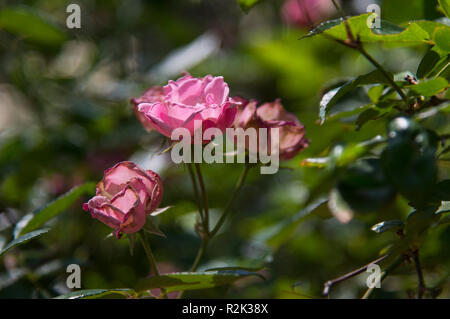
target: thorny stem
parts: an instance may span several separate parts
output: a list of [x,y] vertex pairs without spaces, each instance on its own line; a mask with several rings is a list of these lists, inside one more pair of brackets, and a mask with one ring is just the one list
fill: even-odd
[[[153,272],[155,276],[159,277],[160,275],[155,258],[154,257],[150,247],[147,241],[143,232],[139,232],[138,235],[148,259],[151,266]],[[167,295],[165,290],[164,288],[160,288],[162,294],[165,299],[167,299]]]
[[330,292],[330,288],[334,285],[353,277],[365,271],[370,265],[375,264],[382,261],[388,257],[390,255],[385,255],[371,262],[366,265],[346,274],[337,278],[327,281],[324,285],[323,294],[324,296],[328,296]]
[[[402,256],[400,257],[398,257],[390,266],[386,268],[386,270],[382,272],[380,279],[380,283],[395,269],[401,264],[402,264],[403,260],[404,260]],[[376,288],[374,287],[370,288],[364,293],[364,294],[361,299],[368,299],[374,290]]]

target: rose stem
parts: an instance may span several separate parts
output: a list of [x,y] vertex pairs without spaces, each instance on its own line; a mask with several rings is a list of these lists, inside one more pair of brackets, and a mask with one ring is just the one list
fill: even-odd
[[209,218],[208,201],[207,194],[204,182],[201,171],[199,163],[195,163],[195,168],[199,182],[201,192],[203,200],[204,218],[204,233],[205,231],[207,237],[209,237]]
[[[240,176],[233,192],[218,222],[212,231],[209,235],[202,238],[202,242],[195,259],[193,264],[190,269],[191,272],[195,272],[197,269],[204,254],[210,239],[219,231],[230,211],[233,202],[236,196],[243,185],[250,167],[249,165],[245,164],[242,172]],[[184,291],[181,291],[177,298],[182,298]],[[200,171],[200,167],[198,167],[198,171]]]
[[[152,269],[155,276],[159,277],[160,275],[155,258],[154,257],[151,249],[147,241],[143,232],[139,232],[138,235],[146,254]],[[165,290],[164,288],[160,288],[164,298],[167,299],[167,295]]]
[[197,183],[195,176],[195,174],[190,163],[187,163],[186,166],[188,170],[192,182],[194,193],[195,199],[197,203],[198,209],[198,210],[202,224],[205,225],[204,221],[203,210],[199,195],[199,193]]

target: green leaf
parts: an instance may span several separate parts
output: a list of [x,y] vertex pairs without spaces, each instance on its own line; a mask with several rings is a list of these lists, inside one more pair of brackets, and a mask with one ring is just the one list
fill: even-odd
[[422,59],[418,67],[417,71],[417,75],[419,78],[423,78],[427,76],[430,73],[441,58],[439,54],[433,50],[428,50],[424,57]]
[[[383,73],[378,70],[375,70],[367,74],[362,75],[352,80],[337,88],[331,90],[324,94],[320,102],[319,116],[321,120],[321,124],[324,123],[327,115],[338,100],[348,93],[354,89],[359,86],[370,84],[380,83],[385,84],[389,84],[389,82],[386,78]],[[391,79],[393,79],[393,75],[390,73]]]
[[229,271],[205,272],[188,272],[167,274],[159,276],[155,276],[144,279],[139,282],[137,286],[137,290],[140,291],[158,288],[166,288],[167,293],[168,292],[190,290],[205,289],[231,284],[237,280],[251,276],[256,276],[260,277],[262,275],[255,273],[241,270],[237,271],[227,270]]
[[421,20],[417,20],[413,22],[418,25],[421,28],[428,33],[430,39],[432,39],[435,32],[438,28],[446,27],[446,24],[437,21]]
[[0,28],[22,37],[26,40],[35,43],[47,46],[57,46],[67,39],[67,37],[63,30],[50,21],[50,19],[38,13],[33,9],[26,7],[11,7],[9,8],[5,8],[0,11]]
[[251,8],[259,2],[262,0],[238,0],[239,5],[244,12],[248,13]]
[[447,53],[450,53],[450,27],[446,26],[439,28],[434,32],[433,36],[433,40],[436,44],[441,50]]
[[[373,26],[374,17],[373,13],[350,17],[346,20],[355,39],[358,35],[362,42],[381,42],[395,44],[417,44],[430,43],[430,35],[416,23],[412,22],[408,25],[406,29],[399,26],[383,20],[381,20],[381,28],[372,28],[368,26]],[[309,37],[321,34],[327,35],[339,40],[344,41],[348,38],[345,23],[342,19],[337,20],[327,21],[308,33],[305,37]]]
[[397,231],[403,228],[404,224],[402,221],[398,220],[393,220],[389,221],[384,221],[377,224],[371,227],[371,230],[375,231],[377,233],[382,233],[386,231]]
[[414,85],[410,85],[406,87],[409,88],[416,93],[424,96],[429,97],[439,93],[443,91],[447,88],[448,88],[449,84],[446,79],[441,77],[439,77],[432,79],[423,81],[418,84]]
[[7,251],[12,248],[23,244],[29,241],[34,238],[41,236],[41,235],[46,233],[51,229],[47,228],[44,228],[27,233],[20,237],[15,239],[9,243],[0,251],[0,255],[1,255]]
[[133,289],[123,288],[119,288],[117,289],[90,289],[80,290],[61,295],[54,298],[55,299],[95,299],[103,297],[108,295],[115,294],[124,295],[122,296],[128,297],[135,294],[135,292]]
[[367,94],[372,102],[373,103],[377,103],[382,96],[384,89],[385,86],[383,85],[377,85],[372,87],[368,90]]
[[450,19],[450,0],[438,0],[439,3],[444,12],[448,19],[449,17]]
[[62,195],[56,199],[45,206],[23,217],[22,220],[17,223],[14,233],[15,238],[23,234],[34,230],[38,228],[48,221],[69,208],[79,197],[85,194],[89,194],[94,193],[95,183],[89,182],[91,183],[86,183],[79,186],[75,187],[68,192]]

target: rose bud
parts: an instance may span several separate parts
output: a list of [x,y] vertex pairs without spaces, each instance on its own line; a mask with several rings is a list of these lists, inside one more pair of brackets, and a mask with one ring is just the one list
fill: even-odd
[[281,11],[282,16],[285,22],[292,25],[296,25],[300,27],[312,27],[318,24],[325,19],[332,15],[336,10],[331,0],[287,0],[284,4]]
[[164,94],[163,93],[163,88],[159,86],[155,86],[150,88],[146,91],[144,93],[141,97],[137,98],[132,98],[131,101],[134,113],[144,128],[149,132],[156,129],[150,121],[146,118],[144,114],[138,111],[138,105],[141,103],[154,103],[163,101]]
[[99,220],[108,226],[114,229],[114,235],[119,239],[123,233],[130,234],[139,231],[144,225],[146,221],[146,215],[151,214],[159,205],[162,199],[163,189],[161,180],[158,174],[150,170],[143,170],[132,162],[124,161],[105,171],[103,179],[96,185],[96,195],[83,205],[83,209],[90,212],[92,217]]
[[[267,140],[267,149],[270,149],[270,128],[279,128],[279,152],[280,160],[289,160],[309,145],[309,140],[305,138],[305,131],[304,127],[300,122],[295,115],[285,110],[279,99],[269,103],[265,103],[257,108],[257,100],[252,100],[247,103],[243,102],[239,108],[238,115],[235,122],[235,127],[240,127],[246,129],[251,127],[256,128],[268,128]],[[245,149],[249,149],[248,144]]]
[[148,123],[162,134],[170,138],[173,130],[177,128],[187,128],[193,137],[195,132],[201,124],[202,132],[211,127],[219,128],[223,133],[227,127],[231,127],[234,121],[236,114],[236,103],[233,99],[229,97],[229,88],[227,84],[221,76],[215,77],[208,75],[202,78],[195,78],[188,74],[175,81],[170,80],[167,85],[163,87],[163,96],[162,100],[156,101],[145,101],[138,104],[138,110]]

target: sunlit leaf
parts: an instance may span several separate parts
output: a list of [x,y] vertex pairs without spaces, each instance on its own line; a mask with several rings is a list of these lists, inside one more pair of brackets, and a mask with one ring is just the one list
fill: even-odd
[[[358,36],[362,42],[380,42],[406,44],[415,44],[430,43],[430,35],[418,25],[413,22],[408,25],[406,29],[381,19],[381,28],[372,28],[374,20],[374,13],[350,17],[346,20],[354,37]],[[326,35],[336,39],[344,41],[348,38],[346,26],[344,21],[340,19],[323,23],[313,30],[308,33],[305,37],[308,37],[320,34]]]
[[448,88],[449,84],[446,79],[445,79],[441,77],[423,81],[418,84],[409,86],[407,87],[409,88],[416,93],[427,97],[432,96],[441,92],[447,88]]
[[433,37],[433,39],[436,44],[439,48],[445,52],[450,53],[450,27],[446,26],[444,27],[439,28],[434,32]]

